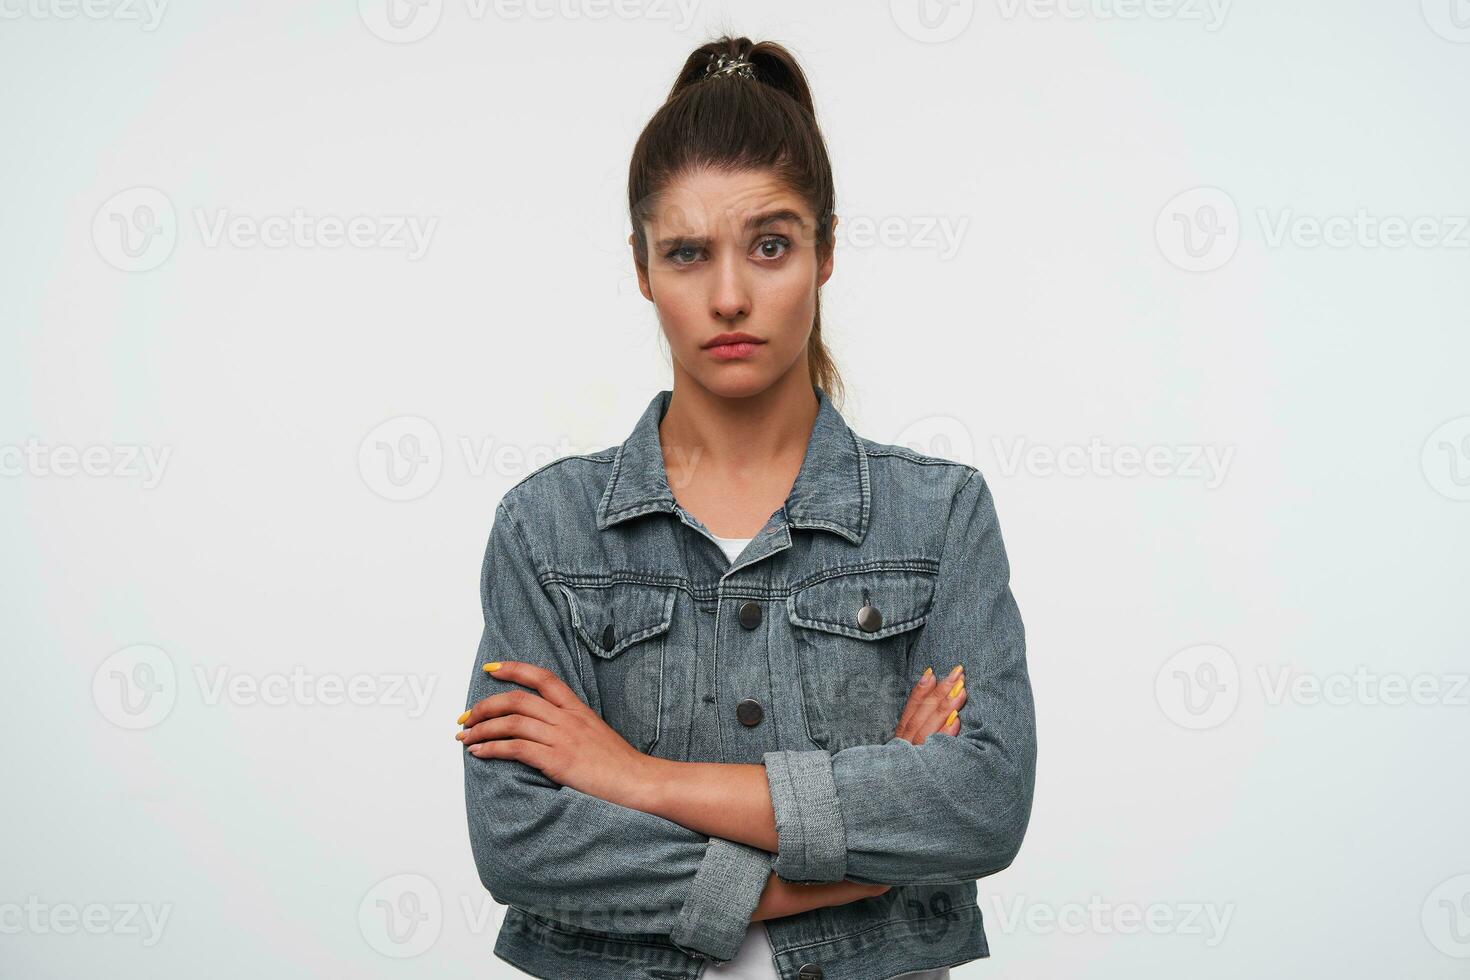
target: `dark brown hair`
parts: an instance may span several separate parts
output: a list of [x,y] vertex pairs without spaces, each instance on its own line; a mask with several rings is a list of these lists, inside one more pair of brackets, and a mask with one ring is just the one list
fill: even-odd
[[[807,80],[791,53],[779,43],[726,36],[697,47],[686,60],[665,101],[648,122],[635,144],[630,166],[628,192],[636,261],[646,274],[649,257],[644,222],[650,219],[659,193],[673,180],[705,166],[726,171],[770,170],[806,203],[816,217],[814,243],[820,264],[833,247],[834,183],[825,144],[818,126]],[[844,386],[821,334],[820,290],[808,350],[811,379],[841,405]],[[755,78],[704,74],[711,60],[720,55],[744,58],[752,64]]]

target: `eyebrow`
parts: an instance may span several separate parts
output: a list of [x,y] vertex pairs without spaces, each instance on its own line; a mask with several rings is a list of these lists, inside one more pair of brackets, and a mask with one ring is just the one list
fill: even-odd
[[[806,229],[806,223],[799,213],[790,209],[778,209],[751,216],[744,224],[744,231],[764,227],[784,221],[792,221],[802,228]],[[656,251],[665,251],[677,245],[703,245],[709,241],[708,236],[690,235],[677,235],[660,239],[653,245]]]

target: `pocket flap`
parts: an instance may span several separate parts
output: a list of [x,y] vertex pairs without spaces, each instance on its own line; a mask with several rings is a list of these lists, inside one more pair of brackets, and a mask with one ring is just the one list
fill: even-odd
[[[790,622],[795,626],[815,629],[867,641],[879,640],[921,626],[926,620],[933,599],[934,575],[917,571],[882,570],[855,572],[828,577],[794,592],[787,600]],[[877,614],[859,615],[864,606],[871,606]]]
[[670,630],[676,591],[669,587],[620,582],[604,586],[561,586],[569,601],[575,630],[583,643],[594,655],[605,658],[615,657],[629,646]]

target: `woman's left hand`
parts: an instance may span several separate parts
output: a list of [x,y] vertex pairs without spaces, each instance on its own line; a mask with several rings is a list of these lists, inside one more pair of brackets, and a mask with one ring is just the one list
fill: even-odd
[[464,730],[455,735],[475,757],[514,759],[538,769],[555,782],[611,802],[623,804],[646,782],[651,758],[635,749],[552,672],[525,662],[503,661],[486,665],[490,677],[533,689],[512,688],[477,701],[461,719]]

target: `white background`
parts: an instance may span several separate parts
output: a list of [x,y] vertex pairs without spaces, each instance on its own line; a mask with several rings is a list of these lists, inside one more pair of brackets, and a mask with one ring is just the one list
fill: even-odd
[[[1465,603],[1470,522],[1470,197],[1467,192],[1470,9],[1460,0],[1263,3],[962,1],[918,14],[909,3],[546,3],[487,8],[469,0],[428,0],[394,27],[377,1],[262,5],[0,0],[0,341],[0,624],[3,628],[0,973],[15,977],[518,976],[490,953],[502,912],[481,888],[469,853],[455,725],[479,641],[478,572],[496,500],[546,459],[619,443],[671,373],[628,259],[625,184],[630,147],[690,49],[724,30],[788,43],[809,71],[839,185],[840,249],[823,297],[825,329],[851,390],[845,417],[861,434],[974,462],[992,483],[1027,630],[1040,733],[1035,813],[1018,862],[980,885],[993,957],[955,969],[956,978],[1460,977],[1470,966],[1470,715]],[[270,246],[247,235],[298,209],[314,231]],[[432,229],[418,255],[393,236],[398,218]],[[366,221],[359,244],[333,244],[331,222]],[[1153,453],[1149,472],[1127,469],[1132,452]]]

